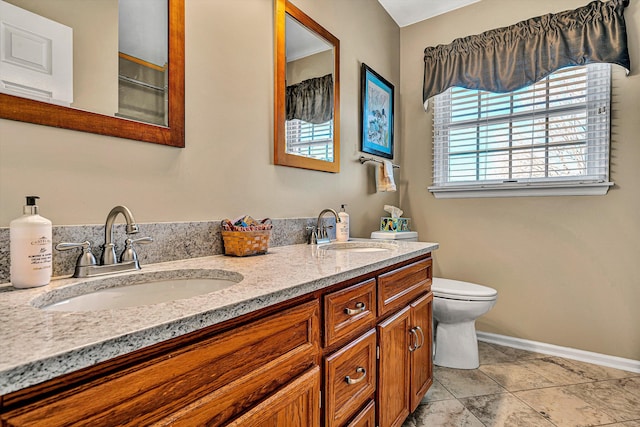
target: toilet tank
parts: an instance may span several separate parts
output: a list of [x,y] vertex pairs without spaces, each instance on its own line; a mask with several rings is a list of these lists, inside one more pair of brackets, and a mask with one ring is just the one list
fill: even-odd
[[395,232],[379,231],[375,231],[371,233],[370,239],[383,239],[388,240],[390,239],[395,240],[414,241],[418,242],[418,233],[414,231]]

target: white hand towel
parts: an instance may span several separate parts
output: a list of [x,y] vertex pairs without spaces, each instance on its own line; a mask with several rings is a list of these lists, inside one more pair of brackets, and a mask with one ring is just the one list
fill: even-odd
[[376,176],[377,192],[387,192],[396,191],[396,187],[393,174],[393,165],[390,161],[384,160],[379,165],[376,171]]

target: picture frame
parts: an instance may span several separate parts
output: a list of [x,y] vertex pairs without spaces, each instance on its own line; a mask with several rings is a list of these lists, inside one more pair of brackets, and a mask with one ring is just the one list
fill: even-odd
[[394,158],[394,86],[388,81],[364,63],[362,63],[361,74],[360,122],[361,138],[361,151],[390,159]]

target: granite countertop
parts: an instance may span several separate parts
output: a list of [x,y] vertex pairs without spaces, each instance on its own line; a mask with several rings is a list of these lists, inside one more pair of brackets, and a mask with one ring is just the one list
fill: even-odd
[[438,248],[437,243],[410,242],[396,241],[394,249],[376,252],[357,252],[322,250],[319,246],[303,244],[270,248],[266,255],[240,258],[221,255],[145,265],[138,272],[114,274],[111,280],[125,284],[135,275],[186,269],[191,271],[204,270],[223,270],[238,273],[244,278],[241,282],[219,291],[186,299],[144,306],[85,312],[61,312],[41,310],[35,306],[53,291],[65,293],[79,283],[100,280],[105,276],[86,279],[54,278],[49,285],[39,288],[16,290],[9,285],[0,286],[0,396],[109,359],[314,291],[430,252]]

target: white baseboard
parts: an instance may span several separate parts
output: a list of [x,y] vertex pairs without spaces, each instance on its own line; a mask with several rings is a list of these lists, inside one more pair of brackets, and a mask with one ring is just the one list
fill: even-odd
[[555,345],[485,332],[477,331],[477,336],[479,341],[501,345],[529,351],[561,357],[613,368],[636,373],[640,373],[640,361],[613,356]]

